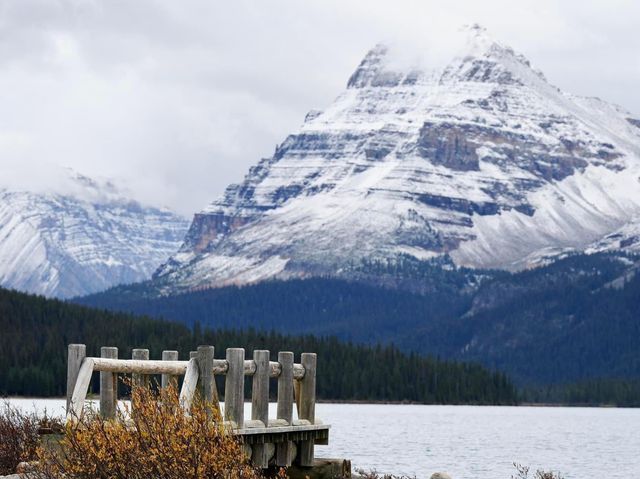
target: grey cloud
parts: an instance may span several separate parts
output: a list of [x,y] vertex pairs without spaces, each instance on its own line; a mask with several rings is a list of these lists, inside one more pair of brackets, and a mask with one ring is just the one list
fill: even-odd
[[463,23],[484,23],[496,38],[525,54],[555,84],[570,92],[599,96],[640,113],[640,97],[635,93],[640,80],[637,28],[640,4],[630,1],[475,1],[471,0],[429,1],[345,1],[303,2],[296,0],[274,0],[269,2],[192,0],[177,2],[170,0],[0,0],[0,161],[0,168],[11,169],[12,177],[29,174],[31,164],[44,161],[72,167],[83,174],[115,178],[142,201],[170,206],[188,215],[201,208],[231,182],[240,180],[250,165],[273,152],[274,146],[301,123],[307,110],[326,107],[340,91],[366,51],[380,40],[394,41],[436,63],[450,47],[452,31]]

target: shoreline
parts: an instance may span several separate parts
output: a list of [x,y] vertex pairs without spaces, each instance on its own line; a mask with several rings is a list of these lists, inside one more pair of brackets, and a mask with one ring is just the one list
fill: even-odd
[[[452,406],[495,407],[529,407],[552,408],[587,408],[610,409],[638,409],[640,406],[620,406],[609,404],[592,404],[570,403],[542,403],[524,402],[516,404],[484,404],[472,403],[458,404],[436,403],[426,403],[407,401],[366,400],[335,400],[317,399],[316,404],[335,404],[358,405],[400,405],[423,406]],[[20,400],[56,400],[65,401],[67,397],[61,396],[53,396],[49,397],[35,396],[2,396],[0,401],[15,399]],[[94,398],[86,398],[98,400],[97,396]],[[126,400],[128,398],[121,398]]]

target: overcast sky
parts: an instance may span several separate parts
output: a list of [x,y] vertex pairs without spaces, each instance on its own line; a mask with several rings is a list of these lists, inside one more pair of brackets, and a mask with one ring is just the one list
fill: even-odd
[[220,194],[228,183],[240,181],[250,165],[272,154],[275,146],[300,125],[308,109],[326,107],[339,93],[367,50],[380,41],[393,41],[433,54],[446,50],[450,33],[463,24],[478,22],[488,28],[493,37],[523,53],[556,85],[569,92],[602,97],[640,115],[640,2],[636,0],[442,0],[438,1],[258,0],[0,0],[0,179],[6,183],[21,182],[44,163],[69,166],[86,175],[113,178],[141,201],[171,207],[189,216]]

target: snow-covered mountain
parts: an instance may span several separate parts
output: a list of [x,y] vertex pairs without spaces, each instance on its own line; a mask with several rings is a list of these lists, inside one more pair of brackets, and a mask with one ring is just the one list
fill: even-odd
[[539,262],[540,257],[568,251],[615,249],[638,244],[640,209],[640,121],[619,107],[595,98],[575,97],[556,88],[520,54],[490,38],[484,29],[476,25],[464,29],[465,47],[441,69],[406,67],[391,48],[380,44],[370,51],[349,79],[346,90],[325,110],[309,112],[301,128],[278,146],[273,156],[252,167],[241,184],[229,186],[223,196],[195,216],[182,249],[154,274],[160,282],[184,289],[253,282],[274,277],[300,277],[317,274],[343,274],[348,265],[365,258],[392,258],[402,254],[427,259],[447,254],[460,266],[519,269]]
[[44,295],[64,298],[96,292],[117,284],[141,281],[149,278],[154,270],[180,247],[189,223],[170,211],[143,206],[122,196],[110,183],[101,184],[83,176],[68,171],[65,192],[40,191],[11,187],[0,188],[0,286]]

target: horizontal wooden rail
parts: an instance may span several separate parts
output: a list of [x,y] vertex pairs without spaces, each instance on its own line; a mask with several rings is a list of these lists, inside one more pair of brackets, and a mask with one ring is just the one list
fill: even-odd
[[94,371],[128,374],[134,373],[143,374],[161,374],[184,375],[186,372],[188,361],[172,361],[150,360],[116,359],[98,358],[91,358],[94,362]]
[[[99,357],[92,357],[94,364],[94,371],[127,374],[153,374],[184,375],[187,369],[188,361],[183,361],[119,359],[115,359]],[[213,366],[213,375],[226,375],[229,366],[227,360],[221,359],[214,359]],[[269,378],[278,378],[282,371],[282,366],[279,362],[269,361]],[[256,371],[256,364],[254,360],[244,360],[244,376],[253,376]],[[303,378],[305,373],[304,365],[298,364],[294,364],[293,369],[293,378],[299,380]]]

